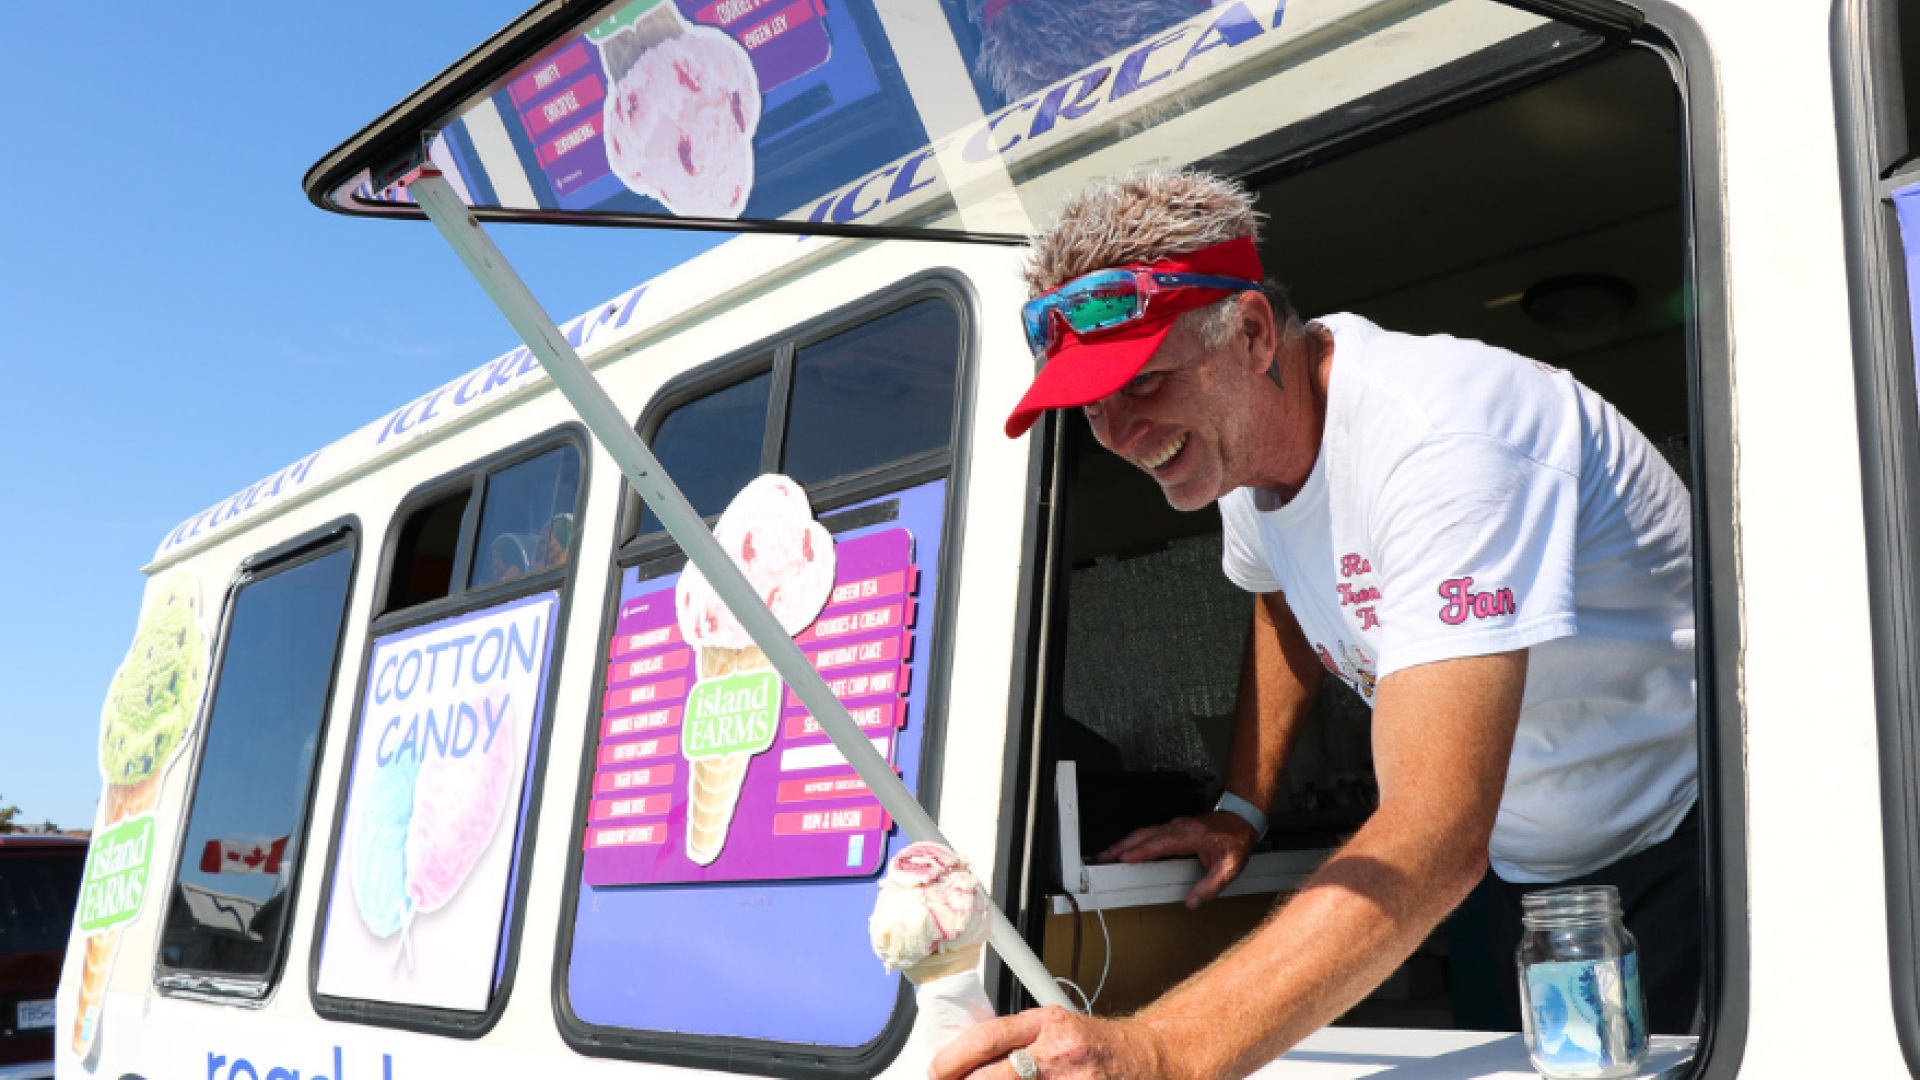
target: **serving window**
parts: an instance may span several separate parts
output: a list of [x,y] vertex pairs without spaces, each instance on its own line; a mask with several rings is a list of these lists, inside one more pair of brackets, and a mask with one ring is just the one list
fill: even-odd
[[[1332,110],[1303,129],[1272,132],[1194,163],[1245,179],[1266,216],[1261,256],[1306,319],[1350,311],[1394,332],[1478,339],[1566,371],[1608,400],[1649,439],[1694,495],[1696,599],[1721,539],[1702,515],[1717,475],[1696,467],[1703,457],[1702,331],[1689,244],[1697,209],[1690,201],[1684,102],[1666,54],[1637,44],[1600,50],[1501,92],[1499,68],[1525,54],[1519,37],[1430,76]],[[1040,602],[1033,666],[1044,673],[1029,736],[1042,797],[1033,806],[1025,928],[1053,973],[1085,988],[1098,1015],[1126,1015],[1170,989],[1256,926],[1369,818],[1379,799],[1372,754],[1371,709],[1339,678],[1329,677],[1269,813],[1273,828],[1230,893],[1191,912],[1180,903],[1201,872],[1196,860],[1107,867],[1093,857],[1135,828],[1209,811],[1223,787],[1242,656],[1254,598],[1224,579],[1219,512],[1175,513],[1150,477],[1099,446],[1077,410],[1056,414],[1051,500],[1060,506],[1052,544],[1055,590]],[[1494,948],[1485,888],[1467,901],[1372,995],[1337,1022],[1340,1026],[1518,1031],[1513,957]],[[1699,644],[1705,820],[1711,831],[1718,758],[1712,754],[1714,625],[1695,599]],[[1471,88],[1470,103],[1425,112],[1451,89]],[[1352,673],[1354,657],[1331,656],[1327,666]],[[1696,939],[1714,941],[1712,922],[1702,921]],[[1683,828],[1677,844],[1702,843]]]
[[469,1037],[484,1033],[505,1007],[528,880],[526,855],[537,819],[536,792],[544,765],[552,673],[556,669],[584,490],[584,436],[571,428],[533,440],[426,485],[403,505],[390,532],[382,595],[387,609],[375,616],[346,760],[311,967],[311,999],[321,1016]]
[[[700,1066],[754,1059],[789,1072],[870,1072],[900,1037],[900,980],[872,961],[866,931],[874,880],[904,837],[808,712],[746,644],[689,636],[681,609],[706,603],[677,548],[629,492],[629,538],[619,551],[582,792],[558,971],[563,1031],[577,1050]],[[792,477],[758,481],[742,499],[773,498],[814,519],[792,525],[811,565],[832,564],[822,606],[788,629],[879,750],[916,794],[940,741],[944,640],[940,635],[952,448],[969,350],[968,315],[960,288],[940,277],[921,280],[817,321],[669,386],[639,427],[703,514],[720,513],[761,472]],[[764,725],[718,728],[707,719],[716,693],[759,695]]]
[[162,924],[155,978],[162,991],[256,1000],[271,994],[283,968],[314,786],[317,749],[324,737],[356,559],[356,533],[344,526],[247,567],[233,587],[222,632],[205,733],[184,826],[182,847]]
[[1837,97],[1848,215],[1856,389],[1861,432],[1878,714],[1893,1010],[1910,1071],[1920,1073],[1920,867],[1920,710],[1915,707],[1920,671],[1913,662],[1920,611],[1915,602],[1920,556],[1914,540],[1920,521],[1920,386],[1916,386],[1914,328],[1920,317],[1920,277],[1914,260],[1920,249],[1920,5],[1908,0],[1851,0],[1835,7],[1834,59],[1842,92]]

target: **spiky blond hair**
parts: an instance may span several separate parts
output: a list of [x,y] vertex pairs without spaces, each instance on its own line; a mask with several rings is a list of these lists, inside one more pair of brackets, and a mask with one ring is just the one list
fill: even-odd
[[[1049,225],[1033,238],[1023,273],[1031,296],[1037,296],[1086,273],[1131,263],[1146,263],[1241,237],[1257,238],[1263,215],[1253,208],[1253,196],[1237,181],[1193,169],[1154,169],[1101,179],[1068,198]],[[1223,301],[1182,315],[1181,323],[1198,335],[1207,347],[1217,347],[1233,328],[1235,307]],[[1262,285],[1279,319],[1294,317],[1283,287],[1270,280]]]
[[1031,295],[1037,296],[1085,273],[1129,263],[1143,263],[1242,237],[1257,237],[1261,214],[1254,210],[1252,196],[1237,182],[1193,169],[1138,171],[1099,180],[1065,200],[1052,222],[1034,238],[1024,273]]

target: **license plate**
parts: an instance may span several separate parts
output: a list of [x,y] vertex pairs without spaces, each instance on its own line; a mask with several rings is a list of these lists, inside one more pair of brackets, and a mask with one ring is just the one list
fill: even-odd
[[47,1029],[53,1028],[56,1023],[56,1009],[54,999],[19,1002],[17,1008],[17,1025],[20,1030]]

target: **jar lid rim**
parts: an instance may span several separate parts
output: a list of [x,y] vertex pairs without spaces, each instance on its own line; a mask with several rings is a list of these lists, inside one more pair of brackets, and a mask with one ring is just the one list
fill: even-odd
[[1622,910],[1617,887],[1610,885],[1596,885],[1545,889],[1525,894],[1521,898],[1523,916],[1540,916],[1544,917],[1565,916],[1620,915]]

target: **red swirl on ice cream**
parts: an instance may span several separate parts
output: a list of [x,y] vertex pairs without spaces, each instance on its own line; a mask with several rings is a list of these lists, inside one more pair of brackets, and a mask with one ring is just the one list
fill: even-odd
[[656,198],[675,215],[730,219],[740,217],[755,179],[752,140],[760,117],[761,101],[758,79],[747,51],[724,32],[705,26],[686,26],[677,35],[649,47],[620,78],[602,108],[609,165],[631,191]]
[[[831,536],[813,518],[810,504],[799,485],[785,476],[767,473],[748,484],[729,505],[714,530],[715,539],[747,577],[754,590],[791,636],[811,624],[825,605],[835,578],[836,559]],[[676,602],[678,621],[686,641],[703,649],[714,647],[744,649],[754,643],[698,568],[689,564],[678,584]]]
[[890,864],[869,923],[871,945],[888,970],[905,971],[937,955],[962,951],[983,941],[989,930],[989,908],[977,878],[966,861],[945,846],[919,841],[899,851]]

